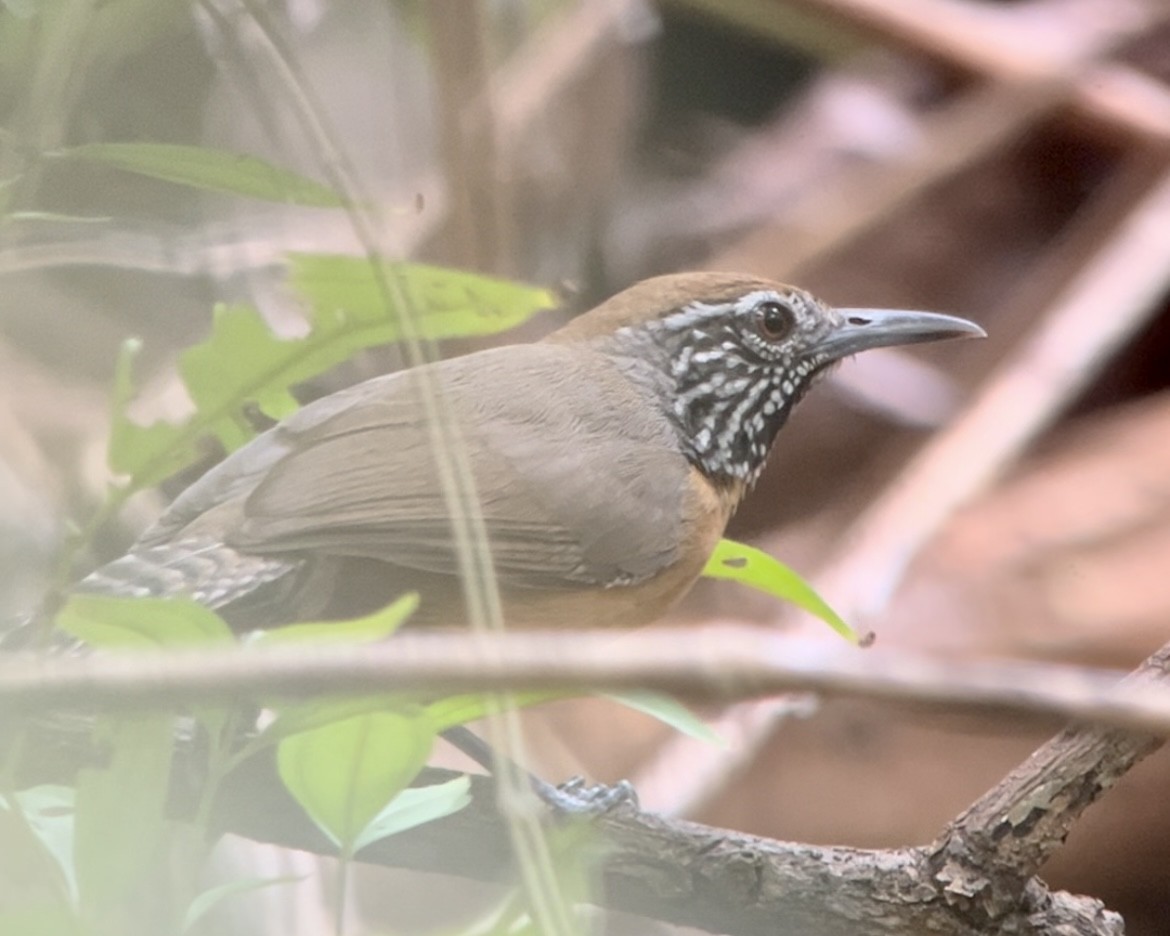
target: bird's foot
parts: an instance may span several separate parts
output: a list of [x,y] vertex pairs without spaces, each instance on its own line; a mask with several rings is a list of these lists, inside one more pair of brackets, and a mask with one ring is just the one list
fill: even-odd
[[540,781],[535,784],[535,789],[539,797],[558,813],[578,817],[594,817],[607,814],[619,807],[628,804],[637,810],[639,804],[636,791],[629,781],[623,780],[613,785],[590,784],[582,777],[576,776],[557,786]]

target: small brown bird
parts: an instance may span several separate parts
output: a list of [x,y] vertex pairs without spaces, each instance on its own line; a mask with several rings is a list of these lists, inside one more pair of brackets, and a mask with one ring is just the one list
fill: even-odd
[[[81,581],[78,591],[122,595],[190,595],[241,628],[370,611],[409,589],[421,593],[420,622],[457,624],[466,618],[452,515],[478,511],[483,520],[508,626],[639,626],[657,618],[694,583],[738,503],[761,473],[771,446],[793,407],[832,364],[865,349],[985,333],[965,319],[921,312],[831,308],[800,289],[743,275],[696,273],[653,278],[626,290],[537,343],[498,347],[425,367],[373,379],[310,404],[227,458],[183,493],[129,552]],[[433,390],[457,437],[458,452],[474,483],[474,505],[460,508],[433,445],[425,394]]]

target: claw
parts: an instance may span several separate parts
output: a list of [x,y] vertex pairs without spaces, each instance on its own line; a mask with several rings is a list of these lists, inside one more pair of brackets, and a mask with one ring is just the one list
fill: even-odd
[[629,781],[623,780],[611,786],[600,784],[588,784],[581,776],[575,776],[556,787],[541,781],[535,785],[536,792],[544,802],[557,812],[570,816],[591,817],[605,815],[626,804],[638,809],[638,799],[635,789]]

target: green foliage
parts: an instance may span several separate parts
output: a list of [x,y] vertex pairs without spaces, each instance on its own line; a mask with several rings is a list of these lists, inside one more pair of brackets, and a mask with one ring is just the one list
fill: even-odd
[[[722,740],[703,720],[673,698],[655,692],[605,692],[605,697],[623,706],[655,718],[673,729],[705,742],[722,745]],[[493,708],[492,697],[487,695],[468,694],[444,698],[430,703],[426,707],[427,716],[438,732],[487,717]],[[510,693],[508,701],[518,709],[559,699],[571,698],[573,694],[553,692]]]
[[410,783],[426,763],[436,735],[418,707],[401,710],[372,712],[299,733],[280,741],[277,754],[278,770],[284,785],[320,829],[349,856],[368,826]]
[[0,933],[20,934],[20,936],[78,936],[82,932],[80,924],[75,914],[69,907],[59,904],[31,904],[11,905],[0,910]]
[[640,691],[606,692],[606,697],[624,706],[652,717],[675,730],[700,741],[722,747],[726,747],[726,742],[702,719],[681,703],[671,697],[656,693]]
[[483,275],[413,263],[380,261],[377,269],[368,259],[343,255],[290,253],[292,287],[311,305],[311,321],[320,338],[337,342],[339,357],[329,363],[336,363],[364,347],[398,340],[407,335],[405,312],[397,308],[387,309],[388,298],[383,288],[383,281],[395,285],[414,314],[409,322],[417,339],[429,340],[490,335],[516,327],[536,313],[556,306],[556,296],[548,290]]
[[274,878],[236,879],[211,888],[201,893],[191,901],[184,916],[181,933],[189,933],[196,930],[207,914],[232,897],[279,885],[300,882],[304,878],[300,876],[283,876]]
[[398,630],[417,608],[419,599],[417,593],[412,592],[402,596],[386,607],[366,616],[349,620],[300,623],[257,632],[250,635],[249,646],[262,646],[293,643],[304,644],[327,643],[366,643],[386,639]]
[[456,813],[470,804],[470,777],[462,776],[441,784],[402,790],[375,816],[366,825],[353,842],[353,849],[355,853],[372,843],[418,826]]
[[73,823],[75,792],[72,788],[56,785],[43,785],[12,794],[12,802],[0,795],[0,840],[5,846],[0,852],[0,880],[36,879],[48,885],[47,891],[57,891],[57,905],[71,907],[77,901],[77,885],[73,859]]
[[136,142],[132,143],[94,143],[58,150],[51,154],[53,160],[92,162],[125,171],[203,190],[245,196],[267,201],[313,207],[343,208],[345,200],[326,186],[257,157],[196,146]]
[[[426,708],[427,717],[439,732],[487,717],[498,705],[490,695],[474,694],[467,694],[445,698],[429,703]],[[530,692],[526,693],[510,693],[509,702],[517,708],[525,707],[556,699],[567,698],[569,694],[552,692]]]
[[[390,695],[272,706],[276,716],[261,734],[241,745],[241,715],[215,710],[192,713],[208,752],[208,782],[186,838],[166,821],[175,721],[168,712],[100,722],[95,736],[104,757],[78,774],[76,788],[42,787],[0,795],[0,877],[13,882],[13,868],[35,881],[46,896],[24,906],[0,908],[0,933],[79,934],[142,931],[141,896],[173,887],[172,867],[195,870],[206,855],[206,821],[219,784],[245,756],[273,747],[281,780],[309,817],[336,843],[344,860],[379,839],[456,812],[469,803],[469,778],[424,788],[410,788],[441,730],[484,717],[494,706],[482,695],[418,702]],[[251,306],[216,306],[209,338],[180,355],[178,369],[194,410],[183,422],[140,425],[128,416],[136,391],[132,370],[140,345],[127,341],[116,365],[109,465],[125,482],[102,512],[105,517],[132,492],[152,486],[199,459],[209,438],[231,452],[255,435],[245,412],[252,406],[271,419],[283,419],[298,408],[293,389],[371,346],[407,339],[429,341],[490,334],[515,326],[556,302],[547,290],[425,265],[349,256],[290,255],[290,284],[306,305],[308,331],[303,337],[279,339]],[[112,0],[91,6],[81,27],[67,7],[28,0],[0,0],[0,75],[28,80],[30,109],[66,108],[81,84],[59,62],[111,75],[134,44],[154,39],[187,8],[176,0]],[[22,209],[7,216],[49,222],[63,219],[21,199],[20,184],[34,178],[45,163],[97,165],[202,190],[301,206],[354,208],[329,187],[260,159],[201,147],[137,142],[96,143],[64,149],[52,133],[36,141],[8,141],[26,148],[12,177],[0,181],[0,212],[9,204]],[[189,600],[72,597],[56,620],[60,628],[95,648],[116,650],[228,646],[237,639],[220,616]],[[810,609],[852,639],[852,633],[796,574],[755,550],[725,540],[712,558],[705,574],[737,580]],[[304,623],[252,636],[247,649],[268,644],[377,641],[390,638],[415,610],[418,596],[407,595],[379,613],[352,622]],[[208,912],[230,897],[291,879],[236,880],[196,895],[177,889],[168,932],[191,931],[206,923]],[[553,838],[555,890],[582,899],[595,886],[578,829],[558,828]],[[622,693],[612,698],[703,740],[718,740],[702,721],[674,700],[645,693]],[[498,931],[536,932],[518,900]],[[562,696],[529,692],[516,700],[526,706]]]
[[94,595],[72,595],[56,619],[57,626],[91,646],[97,647],[126,649],[150,647],[173,648],[232,644],[234,639],[225,622],[214,612],[188,598],[122,598]]
[[73,850],[79,909],[85,919],[100,921],[107,931],[131,931],[136,896],[159,869],[159,860],[164,842],[164,822],[172,755],[174,721],[169,714],[127,717],[100,723],[97,736],[109,753],[108,764],[83,769],[77,776]]
[[733,580],[792,603],[821,619],[846,639],[856,644],[861,642],[859,636],[817,593],[811,585],[790,568],[761,550],[727,539],[722,539],[709,559],[702,574],[712,578]]
[[419,264],[381,262],[381,275],[397,283],[410,306],[388,308],[371,262],[357,258],[301,254],[293,258],[293,281],[310,303],[309,333],[303,337],[282,339],[273,334],[255,310],[244,306],[217,306],[210,338],[181,354],[178,369],[196,409],[183,423],[156,422],[144,427],[131,420],[126,411],[135,393],[130,370],[138,345],[128,341],[117,365],[109,459],[112,471],[131,477],[127,488],[135,491],[155,484],[199,458],[201,438],[214,434],[228,450],[236,449],[254,435],[243,410],[251,402],[272,419],[284,418],[298,407],[290,387],[319,375],[365,348],[397,340],[406,333],[403,323],[408,317],[419,335],[431,339],[490,333],[514,326],[554,302],[549,291]]

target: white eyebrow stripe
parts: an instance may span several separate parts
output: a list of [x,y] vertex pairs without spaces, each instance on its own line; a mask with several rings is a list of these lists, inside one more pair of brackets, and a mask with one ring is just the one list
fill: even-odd
[[763,302],[770,301],[779,302],[783,304],[787,303],[786,298],[774,290],[757,290],[743,296],[736,304],[736,310],[739,312],[746,312]]
[[694,328],[725,316],[734,307],[731,303],[719,304],[711,304],[695,301],[662,319],[660,324],[673,328]]

